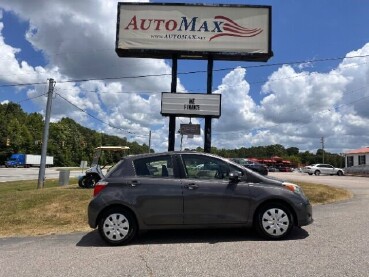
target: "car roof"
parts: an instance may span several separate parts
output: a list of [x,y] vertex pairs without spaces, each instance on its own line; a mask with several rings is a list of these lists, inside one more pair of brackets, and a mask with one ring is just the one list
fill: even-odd
[[131,149],[127,146],[98,146],[100,147],[96,147],[95,150],[101,150],[114,151],[127,150]]
[[224,159],[226,159],[222,157],[214,154],[201,152],[193,151],[170,151],[166,152],[150,153],[147,153],[131,155],[126,156],[125,158],[131,159],[133,160],[141,158],[153,157],[165,155],[184,155],[189,154],[204,155]]

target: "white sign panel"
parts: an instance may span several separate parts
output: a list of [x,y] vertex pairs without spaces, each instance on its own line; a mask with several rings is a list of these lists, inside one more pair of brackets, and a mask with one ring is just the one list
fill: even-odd
[[221,94],[207,94],[185,93],[169,93],[163,92],[162,95],[161,110],[161,114],[166,116],[171,115],[190,117],[202,117],[209,116],[219,118],[221,114]]
[[167,56],[176,51],[183,54],[198,53],[199,57],[213,53],[223,59],[232,59],[244,55],[255,56],[254,59],[266,60],[272,55],[270,25],[271,6],[221,5],[215,6],[203,5],[148,3],[118,3],[118,11],[116,51],[121,56],[129,56],[131,51],[143,54],[147,51],[152,51],[152,55]]

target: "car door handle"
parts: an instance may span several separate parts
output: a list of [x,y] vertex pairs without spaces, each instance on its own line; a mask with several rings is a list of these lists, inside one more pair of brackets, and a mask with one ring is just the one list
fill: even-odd
[[140,182],[136,180],[132,180],[134,181],[131,181],[130,185],[133,187],[136,187]]
[[198,188],[199,186],[197,184],[193,183],[189,184],[188,183],[185,187],[190,190],[194,190]]

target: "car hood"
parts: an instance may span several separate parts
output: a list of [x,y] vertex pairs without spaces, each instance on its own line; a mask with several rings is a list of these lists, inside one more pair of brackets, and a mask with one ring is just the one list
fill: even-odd
[[283,180],[273,177],[269,176],[268,177],[264,176],[262,176],[262,178],[261,178],[263,183],[267,183],[275,185],[281,185],[285,182],[287,181]]
[[255,182],[259,181],[261,183],[271,184],[274,185],[278,185],[282,186],[283,183],[287,181],[283,180],[274,177],[263,175],[260,174],[247,168],[246,169],[249,175],[251,175],[250,178],[251,181]]

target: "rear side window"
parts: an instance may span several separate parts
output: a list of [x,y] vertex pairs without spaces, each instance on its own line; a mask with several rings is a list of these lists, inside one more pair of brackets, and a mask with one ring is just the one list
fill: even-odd
[[150,157],[138,159],[134,161],[134,165],[135,171],[137,176],[154,177],[162,178],[163,177],[174,177],[173,166],[173,164],[171,156],[167,155],[166,156],[152,157]]
[[124,175],[123,172],[124,174],[125,167],[123,166],[125,162],[125,159],[122,159],[122,160],[109,169],[108,168],[108,173],[104,176],[107,177],[119,177]]

